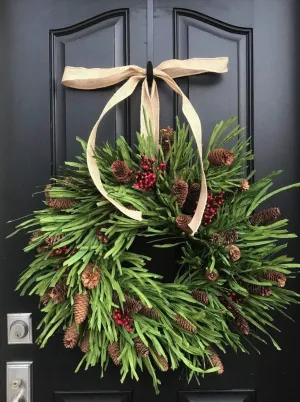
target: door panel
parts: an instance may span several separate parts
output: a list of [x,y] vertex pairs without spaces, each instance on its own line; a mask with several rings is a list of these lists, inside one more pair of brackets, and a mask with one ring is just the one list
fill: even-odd
[[54,402],[131,402],[131,392],[94,392],[90,392],[80,392],[76,393],[70,392],[56,392],[54,398]]
[[[115,91],[115,87],[94,91],[87,91],[67,90],[61,84],[61,80],[65,66],[106,67],[115,67],[129,64],[129,44],[128,40],[129,28],[129,10],[125,8],[101,14],[93,18],[65,28],[50,31],[51,101],[51,131],[53,152],[52,157],[53,173],[57,173],[57,168],[63,164],[65,160],[72,160],[81,150],[80,144],[73,140],[78,136],[86,141],[92,126],[102,110]],[[114,141],[122,135],[128,138],[129,130],[129,120],[127,116],[128,101],[117,106],[113,112],[108,115],[101,126],[101,135],[98,142]]]
[[255,402],[256,400],[254,391],[243,391],[215,391],[210,392],[202,391],[195,391],[179,392],[179,397],[178,402]]
[[[299,104],[298,44],[300,3],[296,0],[156,0],[111,0],[107,2],[96,0],[26,0],[5,0],[0,3],[0,49],[5,61],[0,63],[1,82],[0,101],[0,119],[2,134],[0,181],[1,185],[1,268],[2,278],[0,288],[0,356],[0,400],[5,402],[5,361],[34,360],[33,382],[34,401],[53,402],[154,402],[280,402],[286,400],[298,400],[299,386],[296,369],[300,354],[298,343],[299,325],[277,316],[282,333],[276,336],[283,350],[280,354],[270,347],[259,345],[263,355],[236,355],[230,351],[224,356],[225,372],[223,376],[209,375],[202,380],[200,388],[196,383],[187,384],[184,372],[170,372],[161,375],[161,394],[155,397],[150,377],[140,372],[140,381],[127,380],[120,385],[118,368],[110,366],[101,380],[99,367],[73,374],[82,356],[80,350],[69,351],[63,348],[61,333],[54,336],[45,349],[40,350],[34,345],[7,345],[5,329],[5,314],[13,312],[33,312],[34,327],[38,324],[37,300],[29,297],[21,298],[14,290],[18,274],[26,267],[31,258],[22,252],[27,237],[21,236],[4,242],[4,238],[13,228],[4,223],[15,217],[26,215],[33,209],[41,207],[41,196],[31,197],[31,193],[42,191],[50,176],[65,159],[73,159],[79,149],[75,136],[86,139],[104,105],[115,91],[114,87],[93,91],[79,91],[62,87],[60,83],[63,70],[66,65],[93,67],[109,67],[131,64],[144,65],[153,54],[153,65],[172,58],[230,56],[229,72],[219,77],[209,74],[176,81],[192,101],[202,120],[205,140],[218,120],[237,114],[241,124],[245,125],[254,145],[257,177],[283,167],[287,173],[278,180],[279,185],[299,180],[298,150]],[[133,143],[138,128],[140,94],[138,90],[131,99],[108,114],[102,126],[99,141],[114,141],[122,134]],[[171,125],[177,112],[180,116],[180,105],[169,89],[159,82],[161,105],[161,126]],[[300,192],[293,191],[293,195],[278,196],[275,200],[291,221],[291,229],[298,232]],[[176,272],[176,253],[157,250],[149,269],[164,273],[170,281]],[[295,242],[289,253],[299,258],[300,253]],[[294,317],[299,316],[299,308],[292,306],[288,312]],[[143,244],[136,244],[140,252],[148,254],[150,250]],[[299,280],[291,286],[299,289]]]

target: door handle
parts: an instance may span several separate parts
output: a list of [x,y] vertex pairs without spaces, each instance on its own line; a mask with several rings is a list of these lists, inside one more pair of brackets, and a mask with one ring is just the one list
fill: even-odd
[[11,389],[16,391],[16,394],[12,397],[10,402],[25,402],[27,401],[23,398],[25,397],[26,385],[22,380],[18,379],[16,380],[14,380],[11,384]]
[[7,362],[7,393],[6,402],[32,402],[32,362]]

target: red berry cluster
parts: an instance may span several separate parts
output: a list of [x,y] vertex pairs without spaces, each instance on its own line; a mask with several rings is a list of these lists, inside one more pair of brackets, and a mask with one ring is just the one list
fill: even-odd
[[245,299],[245,297],[235,293],[235,292],[231,292],[233,291],[227,293],[227,298],[223,296],[220,297],[220,300],[223,305],[227,308],[227,310],[231,311],[235,314],[238,314],[239,312],[237,308],[233,305],[233,303],[237,304],[242,303]]
[[202,225],[206,226],[211,223],[212,223],[212,220],[216,214],[217,214],[220,207],[224,202],[224,191],[223,191],[218,194],[214,194],[210,192],[208,195],[207,201],[202,221]]
[[119,309],[114,309],[113,315],[113,319],[115,322],[115,323],[124,327],[130,332],[134,331],[133,330],[132,328],[133,318],[129,316],[130,315],[124,313]]
[[64,247],[58,248],[52,251],[51,255],[53,256],[58,255],[56,256],[60,255],[64,255],[67,254],[68,250],[68,247],[66,246],[62,246]]
[[[154,158],[148,158],[144,155],[141,155],[141,162],[140,164],[141,170],[135,171],[135,177],[136,183],[133,184],[134,187],[146,191],[151,191],[153,188],[157,180],[157,176],[154,172],[154,168],[155,160]],[[165,163],[160,163],[160,165],[156,167],[156,173],[162,173],[165,171],[166,165]]]

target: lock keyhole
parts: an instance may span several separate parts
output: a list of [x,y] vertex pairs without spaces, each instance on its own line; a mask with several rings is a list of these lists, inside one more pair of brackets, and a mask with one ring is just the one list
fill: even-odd
[[21,320],[17,320],[12,323],[10,328],[11,334],[15,339],[22,339],[26,337],[29,329],[27,323]]

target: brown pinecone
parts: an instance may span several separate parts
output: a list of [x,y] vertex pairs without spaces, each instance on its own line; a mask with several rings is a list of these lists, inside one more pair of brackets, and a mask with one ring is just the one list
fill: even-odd
[[89,351],[90,343],[90,333],[91,332],[87,331],[82,339],[80,344],[80,348],[83,353],[87,353]]
[[60,210],[69,209],[73,208],[75,206],[76,202],[74,199],[68,198],[53,198],[48,201],[48,206],[52,208]]
[[97,230],[96,233],[96,235],[100,243],[105,244],[106,244],[110,241],[109,240],[108,236],[107,236],[102,232],[99,230]]
[[85,321],[86,318],[88,313],[89,299],[88,295],[86,294],[77,294],[74,299],[74,311],[75,321],[78,325]]
[[250,186],[249,182],[246,180],[241,180],[240,183],[240,187],[242,191],[245,191],[249,190]]
[[42,234],[42,232],[40,231],[36,231],[38,232],[34,232],[31,236],[29,242],[29,244],[33,244]]
[[176,322],[179,326],[188,331],[193,333],[197,332],[197,328],[186,319],[180,315],[178,314],[176,314]]
[[172,190],[172,194],[176,195],[178,206],[181,209],[183,206],[186,200],[188,193],[188,184],[183,180],[177,180],[173,185]]
[[216,281],[217,280],[219,276],[219,272],[214,270],[215,271],[211,271],[208,269],[207,268],[205,276],[207,280],[214,281]]
[[140,357],[147,357],[149,354],[149,350],[148,348],[143,342],[140,338],[141,337],[136,337],[134,341],[135,342],[135,346],[137,354]]
[[66,329],[64,336],[64,344],[65,348],[69,348],[72,349],[77,345],[79,336],[77,327],[75,323],[72,323],[74,324],[70,327]]
[[161,144],[164,156],[166,156],[169,152],[173,144],[174,140],[174,132],[172,127],[168,126],[167,128],[163,129],[160,130],[160,134]]
[[206,292],[199,290],[193,290],[191,293],[192,297],[196,300],[206,305],[207,305],[209,301],[208,294],[207,296]]
[[266,287],[258,285],[248,284],[250,283],[244,283],[243,286],[247,289],[250,294],[253,294],[263,296],[270,296],[272,293],[272,291],[270,287]]
[[176,226],[182,231],[188,234],[191,233],[192,233],[192,231],[188,225],[191,221],[192,219],[190,216],[181,214],[176,217]]
[[239,260],[241,256],[241,254],[240,249],[236,246],[232,244],[226,247],[228,251],[229,258],[233,261],[235,262]]
[[276,282],[281,288],[285,287],[286,281],[286,277],[283,273],[273,270],[268,270],[263,273],[263,278],[273,282]]
[[267,208],[263,210],[257,213],[256,213],[250,217],[250,223],[253,225],[259,226],[266,225],[270,224],[276,221],[280,215],[280,209],[278,208]]
[[47,292],[43,294],[40,299],[41,303],[45,306],[48,304],[51,299],[50,294]]
[[58,283],[51,289],[50,295],[49,293],[50,298],[54,301],[55,304],[58,304],[62,302],[65,298],[67,294],[67,287],[64,281],[62,281]]
[[250,331],[250,329],[249,324],[245,318],[240,315],[238,315],[235,319],[235,324],[239,331],[240,330],[244,335],[248,335]]
[[142,305],[142,309],[138,313],[147,317],[155,320],[160,318],[160,315],[158,311],[154,308],[149,308],[148,306],[144,305]]
[[189,188],[187,197],[185,202],[183,206],[183,210],[185,214],[192,215],[193,215],[197,205],[200,195],[201,189],[201,185],[198,183],[192,183],[190,187]]
[[51,250],[51,248],[47,246],[38,246],[36,250],[38,254],[45,252],[47,252]]
[[117,160],[113,162],[111,166],[112,172],[113,175],[115,180],[120,183],[128,183],[130,180],[130,170],[126,162],[119,160]]
[[110,356],[114,364],[117,366],[121,365],[121,361],[117,359],[120,357],[120,346],[118,342],[111,343],[113,344],[108,345],[108,353]]
[[210,151],[208,155],[208,160],[212,166],[227,166],[231,165],[234,159],[234,153],[226,149],[215,149],[211,151]]
[[210,347],[211,352],[210,359],[213,368],[214,367],[219,367],[219,370],[216,372],[220,375],[224,373],[224,367],[222,362],[218,354],[211,348]]
[[123,305],[124,311],[124,312],[130,315],[135,314],[136,314],[141,310],[143,306],[141,302],[130,296],[125,294],[125,301]]
[[44,240],[47,246],[52,247],[61,240],[64,236],[65,235],[61,234],[59,235],[49,236],[44,239],[46,240]]
[[101,273],[99,267],[92,263],[91,263],[86,266],[81,275],[81,280],[84,287],[90,289],[97,287],[98,284],[101,278]]
[[164,356],[158,354],[157,351],[154,351],[155,356],[158,361],[158,363],[156,362],[157,365],[161,371],[165,372],[169,370],[168,362]]
[[224,232],[218,232],[213,234],[210,240],[211,240],[212,243],[217,243],[222,244],[226,246],[233,244],[238,240],[238,233],[235,231],[230,229]]
[[45,198],[47,202],[49,202],[51,198],[50,197],[49,190],[53,189],[52,188],[52,184],[51,186],[50,184],[46,186],[44,191],[45,195]]

